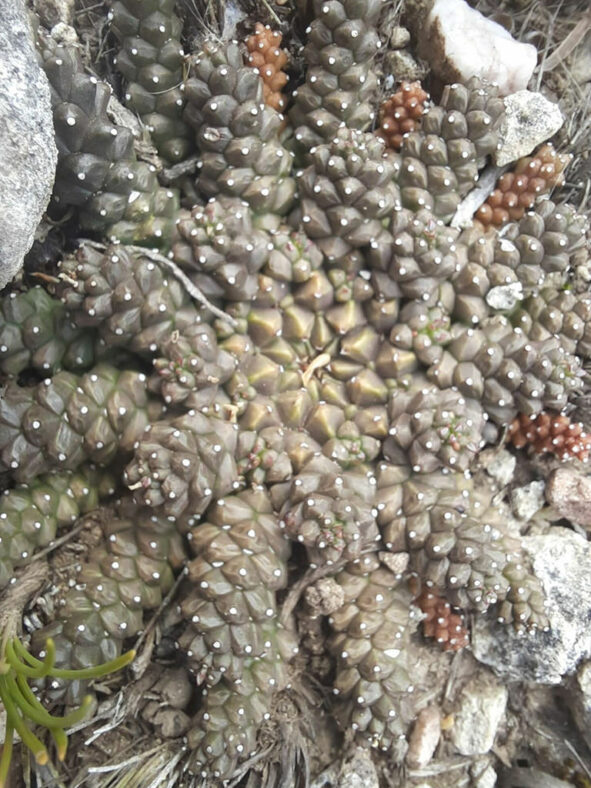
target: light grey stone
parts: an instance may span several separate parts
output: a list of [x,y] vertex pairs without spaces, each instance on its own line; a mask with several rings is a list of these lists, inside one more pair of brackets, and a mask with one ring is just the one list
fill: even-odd
[[540,93],[525,90],[521,90],[504,98],[506,112],[499,127],[499,147],[494,155],[494,160],[498,166],[503,166],[530,154],[538,145],[553,136],[562,126],[564,122],[564,118],[557,104],[550,101]]
[[380,561],[396,575],[401,575],[406,571],[410,559],[410,555],[404,552],[392,553],[387,551],[379,552]]
[[546,486],[546,500],[561,516],[574,522],[589,530],[591,529],[591,478],[580,473],[570,468],[562,467],[554,470],[548,478]]
[[411,81],[420,80],[425,76],[427,69],[422,65],[412,56],[408,50],[394,50],[387,53],[384,59],[384,84],[387,89],[393,88],[395,83],[402,80],[406,80]]
[[522,487],[516,488],[511,491],[511,507],[516,517],[522,520],[527,521],[533,517],[544,505],[544,500],[545,482],[541,480],[534,481]]
[[513,310],[524,297],[523,287],[521,282],[514,282],[509,284],[494,287],[490,289],[486,295],[485,299],[488,305],[493,309],[501,311]]
[[497,776],[495,771],[488,758],[483,758],[475,761],[471,768],[472,784],[473,788],[494,788],[497,782]]
[[560,683],[563,676],[576,670],[578,664],[591,656],[591,629],[588,623],[591,619],[591,547],[587,540],[568,529],[556,526],[547,534],[523,538],[522,543],[532,559],[534,572],[540,580],[546,597],[546,612],[549,622],[549,631],[537,631],[520,635],[510,627],[504,626],[484,617],[477,617],[472,635],[472,652],[479,661],[493,668],[495,672],[504,679],[552,684]]
[[389,36],[389,42],[392,49],[401,49],[409,45],[411,36],[409,31],[407,28],[400,26],[395,26]]
[[365,748],[357,747],[349,757],[344,762],[341,767],[336,788],[379,788],[379,782],[377,772],[369,751]]
[[479,460],[480,464],[497,483],[501,489],[507,486],[514,478],[516,463],[516,457],[505,449],[486,449],[479,454]]
[[472,678],[461,691],[454,713],[454,723],[450,733],[452,742],[459,753],[467,756],[483,754],[487,753],[493,745],[497,730],[505,712],[508,696],[507,688],[489,674],[482,671]]
[[4,287],[22,267],[24,257],[34,241],[35,231],[49,200],[53,183],[57,158],[48,83],[37,61],[27,14],[23,0],[0,0],[0,288]]

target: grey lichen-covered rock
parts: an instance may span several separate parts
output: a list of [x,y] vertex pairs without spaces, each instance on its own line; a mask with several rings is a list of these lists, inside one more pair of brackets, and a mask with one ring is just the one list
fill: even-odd
[[57,159],[48,84],[45,75],[38,65],[27,16],[24,0],[0,0],[0,288],[4,287],[21,268],[24,256],[33,243],[35,230],[48,203],[53,183]]
[[591,547],[585,539],[566,528],[554,527],[550,534],[523,538],[523,545],[532,558],[534,572],[541,582],[547,599],[546,610],[550,629],[520,636],[508,628],[483,619],[476,622],[472,635],[472,648],[474,656],[481,662],[491,667],[504,679],[554,684],[560,683],[562,676],[573,672],[581,660],[591,657],[591,630],[588,623],[591,617]]
[[541,480],[534,481],[522,487],[513,489],[511,493],[511,503],[512,509],[516,517],[523,521],[527,521],[533,517],[544,505],[544,496],[545,482]]
[[513,480],[516,464],[516,457],[505,449],[484,449],[479,456],[479,463],[486,471],[489,476],[494,479],[501,489],[506,486]]
[[335,788],[379,788],[379,782],[377,772],[370,753],[367,749],[358,746],[347,759],[342,764]]
[[461,691],[454,715],[454,722],[451,732],[451,741],[459,753],[467,756],[483,754],[487,753],[493,745],[497,730],[505,711],[508,697],[508,689],[487,672],[481,671],[469,681]]
[[525,90],[520,90],[504,98],[505,112],[499,128],[499,147],[493,157],[497,166],[503,166],[530,154],[537,146],[551,137],[560,129],[564,122],[564,118],[557,103],[548,100],[542,93]]

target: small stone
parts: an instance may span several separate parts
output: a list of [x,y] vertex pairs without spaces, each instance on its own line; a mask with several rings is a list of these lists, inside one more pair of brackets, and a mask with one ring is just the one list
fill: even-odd
[[409,45],[410,41],[410,33],[407,28],[400,26],[395,26],[390,34],[389,40],[391,48],[395,50],[397,49],[401,49]]
[[517,518],[526,521],[530,520],[544,505],[544,498],[545,482],[541,480],[534,481],[522,487],[516,488],[511,491],[511,505],[513,512]]
[[152,721],[154,725],[159,731],[164,738],[177,738],[184,735],[191,725],[191,719],[187,714],[178,709],[166,708],[157,712]]
[[409,741],[409,747],[406,757],[406,763],[412,769],[417,769],[426,766],[432,758],[441,736],[441,709],[434,704],[421,710],[414,725]]
[[423,25],[419,27],[419,55],[427,59],[435,73],[445,82],[467,82],[473,75],[498,84],[501,95],[507,95],[526,88],[537,62],[537,51],[534,46],[516,41],[505,28],[473,9],[463,0],[435,0],[431,11]]
[[492,309],[500,311],[508,311],[514,309],[517,305],[524,297],[523,287],[521,282],[514,282],[507,285],[496,286],[490,289],[486,295],[485,299],[487,303]]
[[161,693],[163,701],[170,706],[181,709],[185,708],[192,696],[192,687],[185,669],[181,668],[167,670],[165,675],[156,685],[155,690]]
[[499,147],[494,155],[494,161],[499,166],[503,166],[530,154],[537,146],[551,137],[561,128],[564,122],[564,118],[558,105],[550,101],[540,93],[525,90],[521,90],[504,98],[506,112],[499,127]]
[[352,755],[345,760],[341,767],[338,779],[335,788],[379,788],[379,782],[377,772],[369,751],[365,748],[357,747],[354,751]]
[[381,562],[391,571],[396,575],[403,574],[407,569],[410,558],[409,554],[405,552],[394,553],[383,551],[378,554],[378,556]]
[[516,463],[516,457],[507,450],[486,449],[479,454],[479,463],[494,480],[496,481],[500,488],[506,487],[514,478]]
[[463,755],[475,755],[487,753],[493,745],[498,727],[504,715],[508,697],[507,688],[499,683],[494,677],[482,671],[468,682],[461,692],[454,718],[454,725],[451,731],[451,739],[457,751]]
[[591,657],[591,630],[588,623],[591,619],[591,547],[586,539],[565,528],[554,526],[548,534],[522,538],[522,545],[531,556],[534,572],[541,582],[546,599],[546,612],[549,622],[549,631],[537,631],[520,635],[511,628],[477,616],[472,633],[472,650],[475,657],[481,662],[492,667],[499,676],[508,680],[533,681],[545,684],[559,684],[563,675],[573,672],[581,660]]
[[[409,81],[422,80],[425,76],[427,72],[427,68],[421,64],[406,50],[394,50],[387,53],[384,59],[384,73],[386,76],[384,80],[386,89],[392,89],[396,83],[405,80]],[[391,84],[388,84],[389,77]]]
[[60,23],[71,24],[73,20],[74,10],[74,0],[34,0],[34,9],[40,20],[47,29],[53,28],[56,24]]
[[591,478],[569,468],[556,468],[549,476],[546,485],[546,500],[561,516],[581,526],[586,529],[591,530]]
[[497,783],[497,775],[493,767],[490,763],[488,758],[482,758],[476,760],[470,768],[473,788],[494,788]]

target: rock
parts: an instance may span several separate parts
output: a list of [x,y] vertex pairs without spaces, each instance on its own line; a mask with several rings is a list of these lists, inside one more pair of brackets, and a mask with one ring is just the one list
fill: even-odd
[[550,101],[540,93],[525,90],[521,90],[504,98],[506,112],[499,127],[500,140],[499,147],[493,157],[495,162],[499,166],[503,166],[530,154],[538,145],[553,136],[562,126],[565,120],[558,105]]
[[504,449],[499,450],[495,449],[487,449],[479,453],[479,463],[496,482],[500,488],[504,488],[511,482],[514,477],[516,464],[516,457],[508,451]]
[[384,87],[388,90],[393,89],[396,83],[403,80],[413,81],[422,79],[426,76],[427,69],[422,65],[406,50],[394,50],[387,53],[384,58],[383,70],[384,72]]
[[526,88],[537,62],[537,51],[534,46],[516,41],[505,28],[485,17],[479,12],[471,8],[465,0],[435,0],[424,24],[418,27],[418,54],[428,60],[433,70],[444,82],[466,82],[474,75],[498,83],[501,94],[506,95]]
[[501,311],[513,310],[524,297],[523,287],[521,282],[514,282],[509,284],[494,287],[490,289],[486,295],[485,299],[488,305],[493,309]]
[[152,723],[159,732],[162,737],[166,739],[171,738],[177,738],[184,735],[191,725],[191,719],[187,714],[178,709],[167,708],[159,710],[151,720]]
[[522,544],[532,558],[534,572],[541,581],[547,600],[546,612],[549,622],[549,630],[519,635],[511,628],[496,623],[478,616],[472,634],[472,651],[477,660],[493,668],[498,675],[507,680],[532,681],[547,684],[559,684],[563,675],[573,673],[580,661],[591,657],[591,629],[588,623],[591,618],[591,547],[586,540],[568,529],[556,526],[548,534],[522,538]]
[[486,754],[493,745],[497,730],[505,711],[508,697],[507,688],[501,684],[491,675],[481,671],[465,685],[461,692],[458,704],[454,713],[454,723],[450,733],[451,740],[458,752],[464,756]]
[[366,749],[357,747],[353,752],[343,763],[341,767],[336,785],[336,788],[379,788],[379,782],[377,773],[370,752]]
[[569,705],[576,723],[588,746],[591,746],[591,661],[587,661],[580,666],[573,684],[569,690],[569,694],[572,702]]
[[544,498],[545,482],[541,480],[539,481],[534,481],[522,487],[516,488],[511,491],[511,505],[513,512],[517,518],[526,521],[532,518],[544,505]]
[[587,529],[591,529],[591,478],[567,467],[560,467],[551,472],[546,483],[546,500],[561,516]]
[[475,761],[470,769],[472,780],[472,784],[473,788],[493,788],[497,783],[497,774],[487,758],[482,758]]
[[410,555],[404,552],[392,553],[387,551],[383,551],[378,553],[378,556],[381,562],[396,575],[401,575],[406,571],[410,559]]
[[34,9],[44,27],[51,29],[55,24],[62,23],[71,24],[73,20],[74,8],[74,0],[34,0]]
[[184,668],[168,669],[165,674],[156,685],[154,689],[160,693],[164,702],[170,706],[180,709],[185,708],[191,699],[193,689],[188,677],[186,670]]
[[392,30],[389,37],[389,41],[391,49],[402,49],[409,45],[411,36],[409,31],[407,28],[400,26],[395,26]]
[[406,757],[406,762],[409,768],[416,769],[426,766],[432,758],[441,736],[441,712],[439,707],[434,704],[421,710],[415,722],[409,741],[409,746]]
[[49,200],[53,183],[57,158],[48,83],[37,61],[24,0],[14,0],[0,4],[0,289],[4,287],[22,267],[23,258],[33,243],[35,231]]

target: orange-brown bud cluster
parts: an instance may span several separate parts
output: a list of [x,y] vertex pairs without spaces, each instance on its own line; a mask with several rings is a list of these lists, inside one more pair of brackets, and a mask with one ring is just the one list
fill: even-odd
[[521,414],[510,425],[508,435],[508,441],[518,448],[530,446],[538,453],[552,453],[563,459],[576,458],[586,463],[591,449],[591,436],[585,432],[581,423],[571,422],[567,416],[545,411],[533,416]]
[[288,75],[282,71],[289,60],[285,50],[280,49],[282,35],[276,31],[272,31],[270,27],[257,22],[255,29],[255,33],[246,39],[246,45],[248,50],[247,63],[257,69],[263,81],[263,91],[265,103],[279,112],[283,112],[286,102],[281,92],[288,80]]
[[376,134],[384,140],[388,148],[395,150],[400,150],[404,134],[414,131],[418,128],[419,121],[424,111],[424,105],[429,96],[422,88],[419,81],[413,82],[403,82],[397,92],[382,103],[379,112],[380,127],[376,130]]
[[434,638],[444,651],[458,651],[468,645],[469,641],[468,631],[464,626],[462,617],[458,614],[453,612],[449,602],[428,588],[423,588],[415,603],[427,617],[422,622],[424,635],[428,638]]
[[474,217],[486,227],[492,226],[499,227],[511,221],[517,221],[522,218],[526,211],[532,208],[537,197],[550,191],[554,187],[563,183],[563,171],[571,159],[569,155],[558,154],[552,143],[546,143],[533,156],[520,159],[513,170],[502,175],[495,189],[484,204],[477,211]]

